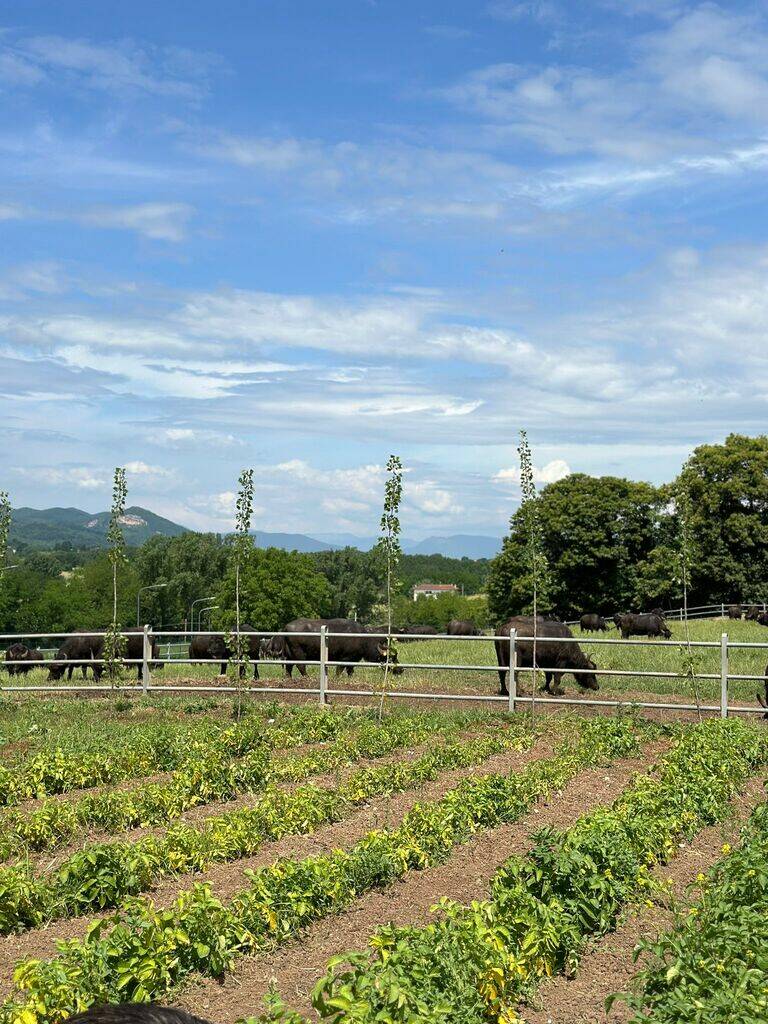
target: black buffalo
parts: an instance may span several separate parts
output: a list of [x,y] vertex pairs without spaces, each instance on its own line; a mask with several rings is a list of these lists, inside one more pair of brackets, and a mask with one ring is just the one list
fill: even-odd
[[619,614],[614,617],[614,621],[621,633],[622,639],[627,639],[633,635],[650,637],[662,636],[666,639],[671,639],[671,634],[663,617],[652,613],[628,613],[623,615]]
[[761,610],[758,605],[750,605],[746,610],[745,615],[745,619],[749,621],[757,621],[759,614],[760,616]]
[[727,610],[728,618],[732,620],[741,620],[743,611],[741,604],[731,604]]
[[760,612],[756,618],[757,623],[763,626],[768,626],[768,612]]
[[439,629],[435,626],[424,624],[414,624],[403,627],[402,632],[407,636],[411,634],[415,635],[417,637],[422,637],[426,638],[431,636],[439,635]]
[[580,623],[580,627],[582,631],[608,631],[608,626],[604,617],[595,613],[588,613],[581,616]]
[[[599,686],[594,672],[596,664],[580,650],[569,628],[563,622],[537,619],[536,624],[536,667],[545,670],[545,682],[544,691],[556,697],[564,693],[560,686],[562,675],[569,671],[582,670],[574,673],[574,677],[582,689],[598,690]],[[534,619],[529,616],[519,616],[512,618],[496,630],[496,636],[502,638],[494,641],[499,669],[500,692],[503,696],[508,694],[506,682],[509,666],[509,635],[513,628],[517,634],[516,647],[517,663],[519,667],[529,668],[533,666],[533,638]],[[571,638],[571,643],[557,643],[547,642],[552,638]]]
[[90,634],[85,630],[78,630],[75,634],[67,638],[60,647],[54,660],[63,664],[51,664],[48,677],[52,680],[60,680],[67,672],[67,679],[71,681],[74,670],[80,666],[84,680],[87,675],[87,668],[91,668],[95,680],[99,680],[102,674],[103,666],[99,661],[93,659],[103,659],[104,637]]
[[[226,637],[222,632],[206,636],[197,636],[193,637],[189,647],[189,656],[190,660],[205,662],[211,661],[220,662],[220,674],[224,675],[233,652],[227,641]],[[253,665],[253,680],[259,680],[258,662],[260,657],[263,634],[257,634],[253,626],[243,622],[240,627],[242,632],[247,632],[247,646],[248,656]],[[241,679],[245,677],[246,665],[239,665],[239,675]]]
[[[291,677],[295,661],[320,661],[320,628],[325,625],[329,634],[337,633],[350,634],[343,636],[327,636],[327,660],[335,662],[363,662],[386,663],[388,647],[385,639],[369,635],[365,627],[355,620],[345,619],[303,619],[293,620],[284,627],[283,632],[290,635],[273,638],[269,646],[271,651],[284,660],[286,676]],[[398,664],[395,650],[390,650],[389,659],[394,674],[400,674],[404,671]],[[348,675],[352,676],[354,665],[336,665],[336,676],[340,675],[346,669]],[[306,665],[298,663],[297,667],[301,676],[307,676]],[[313,634],[308,636],[292,635],[302,633]]]
[[445,630],[446,634],[452,636],[477,636],[481,635],[481,631],[472,620],[464,620],[452,619],[447,624]]
[[6,662],[13,662],[20,661],[25,663],[20,665],[10,664],[6,667],[9,675],[23,675],[27,673],[44,661],[44,655],[40,650],[28,648],[24,643],[13,643],[5,653],[5,658]]
[[[130,668],[136,667],[138,680],[142,678],[142,663],[133,661],[136,659],[143,659],[143,627],[129,627],[120,631],[127,636],[123,657],[132,661]],[[159,660],[159,646],[155,636],[150,636],[151,658],[149,668],[153,671],[164,668],[164,664]]]

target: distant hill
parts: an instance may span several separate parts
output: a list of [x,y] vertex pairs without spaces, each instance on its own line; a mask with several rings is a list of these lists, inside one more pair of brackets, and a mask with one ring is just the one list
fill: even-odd
[[301,534],[260,531],[252,531],[257,546],[261,548],[274,547],[292,551],[293,550],[305,553],[328,550],[332,550],[340,546],[332,544]]
[[[54,508],[39,510],[26,507],[13,509],[10,536],[10,545],[23,543],[35,547],[51,547],[61,543],[69,543],[78,548],[105,548],[110,512],[92,514],[76,508]],[[188,532],[185,528],[139,506],[132,506],[126,509],[122,524],[125,540],[128,545],[139,546],[154,535],[175,536]]]
[[[449,535],[447,536],[431,536],[419,542],[403,538],[401,544],[404,554],[440,554],[452,558],[491,559],[501,550],[502,542],[500,538],[481,535]],[[350,546],[366,551],[375,545],[377,538],[373,536],[359,536],[348,533],[319,533],[316,539],[302,536],[304,540],[316,546],[299,549],[311,551]],[[281,535],[264,534],[265,537],[277,537]],[[270,541],[277,546],[283,546],[274,541]]]
[[[77,548],[105,548],[110,512],[92,514],[76,508],[52,508],[40,510],[23,507],[13,510],[10,538],[11,546],[23,543],[32,547],[49,548],[61,543],[69,543]],[[469,535],[451,535],[443,537],[434,536],[419,542],[404,539],[401,546],[406,554],[439,554],[453,558],[492,558],[501,549],[501,540],[492,537]],[[317,537],[296,533],[254,531],[255,543],[260,547],[274,547],[302,552],[327,551],[349,546],[368,551],[377,542],[374,536],[363,537],[350,534],[321,534]],[[132,506],[126,510],[123,527],[126,544],[138,547],[151,537],[158,535],[173,537],[188,532],[186,528],[139,506]]]
[[415,544],[402,545],[406,554],[441,554],[450,558],[490,559],[496,556],[501,549],[502,545],[501,539],[480,535],[451,535],[443,537],[432,536]]

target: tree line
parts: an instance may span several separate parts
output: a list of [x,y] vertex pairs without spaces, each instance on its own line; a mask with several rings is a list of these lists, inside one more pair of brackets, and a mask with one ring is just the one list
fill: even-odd
[[[544,487],[535,500],[539,541],[547,567],[544,591],[538,596],[539,609],[570,619],[587,610],[603,613],[678,604],[682,598],[677,497],[683,488],[687,497],[690,541],[688,595],[690,605],[726,602],[758,603],[768,598],[768,438],[730,435],[723,444],[697,447],[675,481],[659,487],[614,476],[594,477],[577,473]],[[354,548],[308,554],[253,547],[244,553],[241,568],[242,619],[265,629],[277,629],[295,617],[353,617],[380,626],[384,621],[385,568],[380,548],[365,553]],[[492,561],[448,558],[441,555],[401,555],[392,609],[394,626],[424,622],[441,627],[451,618],[472,618],[481,626],[494,625],[531,608],[533,588],[526,512],[521,509],[514,513],[501,553]],[[235,568],[232,537],[188,532],[178,537],[154,536],[118,565],[118,621],[127,626],[136,622],[136,598],[141,587],[165,584],[141,594],[141,621],[168,628],[184,626],[192,601],[215,606],[203,619],[214,628],[230,629],[234,621]],[[0,597],[0,626],[4,632],[64,631],[102,628],[113,619],[113,567],[106,552],[76,551],[66,544],[49,551],[15,550],[16,569],[4,573]],[[456,583],[465,593],[412,603],[409,596],[413,583]]]
[[[691,606],[734,601],[749,603],[768,599],[768,436],[754,438],[733,434],[724,443],[697,447],[674,482],[658,487],[613,476],[594,477],[577,473],[544,487],[536,499],[542,547],[548,566],[546,590],[540,608],[570,619],[585,611],[605,613],[679,604],[682,598],[679,550],[679,494],[687,494],[691,553],[687,600]],[[490,618],[496,622],[530,609],[532,586],[527,532],[522,509],[512,515],[510,533],[499,556],[491,563],[487,584]]]
[[[355,617],[365,622],[382,621],[384,570],[379,550],[364,552],[351,548],[306,554],[274,548],[253,548],[244,554],[241,572],[241,602],[244,620],[268,629],[277,629],[295,617]],[[206,605],[216,606],[202,616],[205,624],[227,629],[233,625],[235,577],[232,539],[226,536],[191,532],[175,537],[155,536],[137,548],[127,549],[127,561],[118,567],[118,621],[125,625],[136,624],[139,588],[164,584],[141,594],[141,621],[168,628],[190,626],[190,606],[196,601],[195,626]],[[64,632],[79,628],[101,629],[113,618],[112,568],[107,551],[77,550],[64,543],[49,551],[17,549],[13,559],[19,568],[5,572],[0,597],[0,632]],[[402,555],[393,603],[395,625],[432,621],[438,612],[446,621],[465,606],[467,598],[442,599],[437,608],[425,609],[425,601],[415,607],[409,596],[413,584],[422,581],[456,583],[469,596],[484,589],[489,564],[488,560],[453,559],[438,555]]]

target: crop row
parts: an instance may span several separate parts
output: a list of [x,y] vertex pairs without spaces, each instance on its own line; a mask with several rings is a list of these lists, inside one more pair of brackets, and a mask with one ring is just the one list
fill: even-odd
[[0,933],[38,926],[45,921],[116,907],[126,896],[148,890],[159,878],[172,873],[204,870],[215,862],[235,860],[252,854],[265,842],[292,833],[309,833],[322,824],[339,820],[355,806],[372,797],[405,790],[435,779],[441,771],[474,765],[506,749],[526,747],[531,736],[499,729],[496,734],[453,744],[438,745],[417,760],[361,769],[334,790],[307,785],[290,794],[273,788],[266,792],[255,807],[228,812],[205,821],[200,827],[178,824],[161,836],[150,836],[136,842],[122,841],[89,845],[66,860],[52,875],[34,876],[24,864],[0,870]]
[[[254,747],[243,757],[231,759],[226,743],[211,747],[201,745],[189,750],[184,764],[167,780],[151,783],[138,789],[109,791],[86,795],[75,801],[48,800],[27,811],[9,810],[0,816],[0,857],[5,859],[32,850],[53,850],[76,835],[83,827],[96,827],[113,834],[135,827],[148,827],[170,822],[192,807],[254,791],[271,782],[298,781],[318,772],[335,770],[365,757],[379,757],[410,743],[417,743],[436,733],[452,735],[464,721],[461,717],[448,719],[441,715],[399,715],[384,719],[381,725],[370,719],[324,713],[321,719],[301,717],[280,727],[279,732],[265,733],[259,723],[249,732],[247,746]],[[278,741],[283,748],[306,739],[308,734],[327,736],[331,727],[337,731],[351,723],[360,726],[351,732],[347,731],[326,746],[290,756],[271,758],[271,746]],[[240,729],[237,737],[240,748],[244,745],[244,732]],[[524,735],[519,721],[513,728],[517,735]]]
[[733,1021],[742,1024],[763,1024],[768,1018],[768,839],[768,806],[764,802],[755,811],[742,832],[740,847],[732,853],[728,845],[723,846],[724,857],[707,876],[699,875],[702,897],[679,919],[676,927],[645,947],[653,955],[650,963],[636,978],[638,990],[627,1001],[638,1011],[632,1024],[670,1024],[682,1021],[711,1024]]
[[149,898],[129,898],[121,912],[92,926],[83,938],[61,943],[59,955],[49,961],[23,961],[14,972],[19,994],[0,1009],[0,1024],[57,1022],[72,1013],[96,1003],[151,999],[163,996],[193,970],[217,977],[231,971],[238,955],[266,948],[291,936],[313,920],[345,908],[366,891],[443,860],[456,844],[466,841],[479,830],[517,819],[541,796],[561,787],[585,766],[639,752],[639,738],[649,730],[626,719],[585,721],[576,742],[565,741],[555,756],[506,775],[494,773],[465,780],[437,800],[415,805],[396,828],[371,832],[351,848],[301,860],[281,859],[257,872],[246,872],[251,883],[224,906],[203,883],[179,894],[172,907],[158,911]]
[[584,941],[612,929],[624,907],[651,887],[650,867],[672,857],[679,842],[725,815],[729,799],[768,756],[768,743],[755,731],[735,721],[715,721],[695,727],[647,774],[639,777],[610,808],[596,808],[567,831],[541,830],[529,855],[508,860],[494,878],[489,899],[466,906],[442,900],[440,916],[426,927],[383,927],[371,939],[372,951],[332,960],[327,975],[316,987],[313,1002],[321,1018],[340,1024],[394,1024],[415,1019],[425,1022],[482,1022],[491,1019],[510,1023],[519,1019],[514,1008],[532,992],[543,977],[575,968]]
[[219,750],[235,757],[263,744],[268,734],[270,745],[275,747],[313,740],[322,740],[337,735],[340,729],[354,725],[358,718],[353,714],[329,714],[317,708],[300,708],[283,714],[271,729],[263,718],[255,715],[236,725],[228,725],[212,720],[194,723],[182,729],[170,724],[162,724],[148,730],[137,730],[137,736],[124,738],[118,748],[105,737],[104,746],[96,749],[64,751],[60,746],[40,751],[18,763],[0,766],[0,805],[10,805],[28,799],[137,778],[153,773],[173,770],[183,764],[199,750]]

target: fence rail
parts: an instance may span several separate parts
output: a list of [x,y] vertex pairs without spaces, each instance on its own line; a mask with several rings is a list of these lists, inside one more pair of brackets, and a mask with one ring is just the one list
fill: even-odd
[[[490,673],[509,671],[508,694],[443,693],[426,690],[387,689],[384,696],[396,698],[481,702],[506,705],[511,712],[536,700],[549,704],[603,707],[636,707],[688,712],[699,710],[727,717],[730,712],[764,714],[764,708],[729,704],[729,683],[739,681],[768,683],[766,675],[730,672],[730,652],[736,650],[764,650],[768,656],[768,642],[731,641],[725,631],[717,641],[690,641],[690,647],[719,652],[719,672],[698,672],[689,677],[675,671],[605,668],[548,666],[538,663],[535,667],[520,663],[520,655],[530,653],[533,637],[519,636],[513,629],[508,637],[492,635],[454,636],[446,634],[398,634],[396,640],[448,640],[462,644],[494,643],[499,651],[504,650],[508,665],[446,662],[437,663],[388,661],[389,666],[404,670]],[[149,693],[169,691],[316,695],[323,705],[329,696],[380,697],[383,689],[346,689],[329,687],[329,669],[383,669],[387,663],[343,660],[329,656],[333,640],[359,637],[388,640],[387,632],[330,632],[325,625],[318,631],[295,632],[259,630],[241,631],[241,636],[256,637],[263,641],[277,637],[312,638],[319,642],[318,655],[312,658],[258,657],[260,663],[319,668],[318,687],[266,686],[213,686],[182,681],[153,684],[152,673],[160,659],[159,646],[181,648],[190,637],[225,637],[221,631],[196,631],[157,630],[145,625],[142,631],[122,635],[142,638],[142,657],[121,658],[123,665],[138,668],[138,685],[119,684],[119,690]],[[721,682],[718,704],[618,700],[587,697],[572,698],[550,695],[535,698],[517,692],[517,679],[521,672],[531,676],[538,672],[581,674],[618,678],[690,679],[694,681]],[[632,639],[581,636],[537,638],[549,645],[574,644],[599,647],[628,647],[687,648],[689,644],[682,640]],[[0,685],[0,692],[111,692],[117,687],[95,683],[71,684],[67,685]],[[105,658],[92,656],[75,659],[45,659],[42,663],[7,659],[0,666],[22,668],[61,666],[73,669],[104,668]],[[40,639],[103,638],[107,632],[95,630],[88,633],[46,633],[0,634],[0,640],[10,644]],[[167,657],[169,665],[211,664],[229,660],[235,667],[245,665],[249,660],[228,659],[220,655],[216,657]]]

